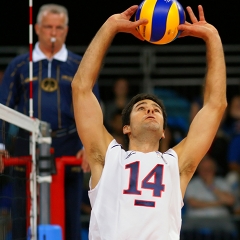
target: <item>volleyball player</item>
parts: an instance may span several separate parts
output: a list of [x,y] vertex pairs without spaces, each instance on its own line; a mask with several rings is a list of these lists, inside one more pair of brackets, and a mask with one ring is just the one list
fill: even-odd
[[135,96],[123,110],[123,133],[129,138],[128,151],[123,150],[120,146],[106,130],[103,124],[103,117],[100,105],[93,93],[92,89],[100,71],[104,57],[115,35],[120,32],[129,33],[142,40],[136,29],[140,24],[146,24],[147,20],[130,21],[138,6],[133,6],[119,14],[115,14],[108,18],[96,34],[85,53],[72,83],[74,111],[77,125],[77,129],[86,151],[91,169],[91,176],[89,196],[92,208],[90,223],[89,239],[124,240],[128,239],[149,240],[164,239],[172,240],[179,239],[181,224],[181,208],[183,204],[183,198],[186,188],[200,161],[209,149],[218,128],[227,104],[226,99],[226,72],[223,48],[219,34],[215,27],[206,22],[202,6],[198,7],[199,17],[197,18],[190,7],[186,8],[192,23],[186,22],[177,28],[182,31],[180,37],[190,36],[202,39],[206,45],[207,70],[205,79],[204,102],[202,109],[198,112],[191,124],[187,136],[177,145],[163,153],[158,152],[159,140],[165,137],[166,115],[163,104],[155,96],[148,94],[142,94]]

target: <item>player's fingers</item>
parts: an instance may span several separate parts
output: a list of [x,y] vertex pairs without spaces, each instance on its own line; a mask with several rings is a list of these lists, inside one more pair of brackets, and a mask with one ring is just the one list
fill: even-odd
[[205,21],[204,11],[202,5],[200,5],[198,6],[199,16],[199,20],[201,21]]
[[189,26],[190,28],[192,24],[188,22],[185,22],[185,24],[181,24],[178,26],[178,30],[184,31],[189,29]]
[[143,18],[144,19],[139,19],[139,20],[132,22],[136,25],[134,26],[137,27],[141,25],[146,25],[148,22],[148,20]]
[[130,7],[121,14],[124,14],[129,20],[132,16],[136,11],[138,7],[138,5],[134,5]]
[[140,40],[144,41],[145,40],[142,36],[138,31],[136,28],[135,30],[134,30],[131,32],[132,34],[133,35]]
[[191,25],[192,24],[187,21],[185,21],[186,26],[187,25]]
[[178,30],[184,30],[185,26],[189,26],[192,25],[192,24],[186,21],[184,22],[186,23],[178,25]]
[[197,17],[195,15],[192,10],[192,8],[188,6],[187,8],[186,8],[190,18],[192,22],[193,23],[197,23],[198,21]]

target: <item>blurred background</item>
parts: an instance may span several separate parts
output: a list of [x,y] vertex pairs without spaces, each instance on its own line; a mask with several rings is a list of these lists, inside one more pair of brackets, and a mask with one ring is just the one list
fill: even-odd
[[[112,14],[123,11],[128,7],[135,4],[139,5],[142,2],[138,0],[118,0],[112,1],[108,0],[88,1],[77,1],[57,0],[47,1],[43,0],[33,1],[33,13],[35,17],[38,10],[41,5],[49,2],[62,4],[68,8],[70,17],[69,27],[70,26],[67,42],[68,45],[87,45],[103,22]],[[197,0],[193,1],[189,0],[181,0],[180,2],[184,8],[189,5],[195,10],[197,9],[197,5],[199,4],[203,5],[207,21],[213,24],[219,31],[224,44],[234,43],[238,44],[240,41],[240,36],[237,32],[238,20],[238,9],[236,1]],[[29,22],[28,5],[28,1],[1,0],[0,17],[1,15],[0,30],[1,34],[0,41],[1,45],[28,45],[28,26]],[[117,36],[113,43],[117,45],[128,44],[141,44],[143,43],[126,34]],[[188,40],[179,40],[172,44],[194,42],[194,40],[189,38]],[[36,19],[33,17],[34,24]]]
[[[137,40],[133,36],[126,34],[118,34],[109,50],[104,66],[98,80],[100,91],[101,103],[104,114],[106,126],[118,141],[124,145],[121,130],[121,110],[127,100],[137,93],[144,91],[152,92],[162,99],[167,109],[168,119],[167,137],[161,144],[161,151],[164,151],[184,138],[192,119],[201,106],[202,103],[200,99],[205,71],[205,45],[201,40],[190,37],[176,40],[166,45],[155,45]],[[188,212],[191,208],[191,199],[198,196],[189,191],[188,196],[190,200],[185,199],[185,205],[183,209],[183,226],[181,240],[204,239],[215,239],[220,240],[239,239],[238,231],[240,224],[240,195],[239,191],[240,160],[238,155],[238,161],[233,168],[229,160],[229,147],[233,139],[240,136],[240,55],[239,12],[236,1],[197,0],[193,1],[187,0],[179,0],[184,9],[188,6],[192,7],[196,14],[198,4],[203,5],[206,20],[218,29],[224,46],[227,68],[227,94],[229,105],[225,117],[217,135],[208,153],[216,165],[212,177],[221,178],[220,181],[235,199],[233,204],[220,206],[227,211],[227,215],[211,216],[205,216],[193,226],[189,222],[194,223]],[[36,16],[40,6],[46,3],[57,3],[65,6],[69,12],[69,31],[66,42],[67,47],[74,52],[82,55],[91,40],[104,21],[112,14],[123,11],[130,6],[135,4],[139,5],[142,1],[124,0],[73,1],[61,0],[55,0],[49,1],[39,0],[33,2],[33,25],[36,21]],[[28,51],[29,39],[29,1],[1,0],[0,15],[0,78],[9,62],[16,56]],[[86,216],[84,223],[87,229],[90,210],[87,194],[89,174],[86,174],[84,202],[82,206],[82,213]],[[232,224],[224,234],[220,231],[216,234],[212,232],[219,229],[227,223]],[[38,40],[35,33],[33,44]],[[208,223],[199,227],[199,223]],[[196,177],[202,177],[196,172]],[[239,146],[235,145],[236,150]],[[211,168],[210,164],[206,167]]]

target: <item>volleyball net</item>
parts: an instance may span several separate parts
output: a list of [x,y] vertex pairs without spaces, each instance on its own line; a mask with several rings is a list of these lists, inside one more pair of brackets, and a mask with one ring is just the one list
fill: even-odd
[[37,142],[43,142],[44,140],[40,130],[40,127],[43,123],[37,119],[33,119],[1,104],[0,105],[0,139],[1,148],[6,150],[7,154],[3,155],[2,158],[4,165],[4,170],[0,175],[0,239],[6,240],[9,239],[27,239],[27,228],[31,233],[30,239],[37,239],[36,235],[37,223],[37,198],[36,145]]
[[[5,106],[0,103],[0,150],[3,154],[3,145],[7,154],[2,156],[4,164],[4,170],[0,175],[0,240],[37,240],[46,239],[41,237],[41,231],[47,231],[50,233],[54,232],[53,237],[49,237],[51,234],[46,233],[47,239],[56,240],[66,240],[65,235],[65,190],[64,186],[65,178],[65,167],[69,165],[78,166],[81,164],[81,159],[78,159],[74,156],[66,156],[54,158],[51,146],[51,141],[52,143],[50,124],[27,116]],[[42,227],[49,225],[47,230]]]

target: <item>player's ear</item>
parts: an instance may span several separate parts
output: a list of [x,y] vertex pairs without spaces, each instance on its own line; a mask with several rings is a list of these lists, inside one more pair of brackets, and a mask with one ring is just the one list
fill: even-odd
[[129,125],[125,125],[123,128],[123,134],[127,134],[130,133],[130,126]]

